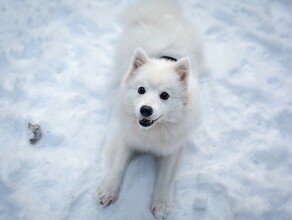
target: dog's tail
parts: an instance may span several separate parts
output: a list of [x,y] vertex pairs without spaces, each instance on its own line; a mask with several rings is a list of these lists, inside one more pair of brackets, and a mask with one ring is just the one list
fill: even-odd
[[138,1],[127,9],[123,17],[128,24],[151,23],[157,22],[161,20],[162,19],[168,19],[168,18],[181,16],[181,10],[180,6],[177,1],[178,0],[138,0]]

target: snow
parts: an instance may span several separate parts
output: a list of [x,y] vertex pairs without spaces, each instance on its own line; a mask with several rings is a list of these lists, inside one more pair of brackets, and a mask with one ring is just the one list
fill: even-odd
[[[118,201],[113,205],[104,209],[96,204],[96,189],[105,173],[103,146],[108,128],[109,114],[111,107],[111,92],[115,74],[111,72],[113,53],[121,28],[116,18],[128,3],[114,0],[85,1],[57,0],[48,1],[26,0],[1,0],[0,5],[0,195],[0,219],[20,219],[24,220],[45,219],[153,219],[149,209],[155,174],[154,159],[149,155],[143,155],[134,159],[127,170]],[[229,219],[246,220],[260,219],[265,220],[292,220],[292,95],[292,3],[288,0],[192,1],[182,1],[185,14],[195,22],[205,44],[207,71],[200,77],[204,102],[204,116],[202,126],[195,132],[187,146],[175,181],[173,210],[168,219],[225,220]],[[35,145],[29,144],[28,123],[42,125],[42,139]]]

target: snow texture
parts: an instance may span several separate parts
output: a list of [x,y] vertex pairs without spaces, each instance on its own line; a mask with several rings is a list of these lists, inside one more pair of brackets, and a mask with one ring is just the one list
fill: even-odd
[[[61,0],[1,0],[0,6],[0,219],[11,220],[68,219],[72,220],[121,219],[135,220],[154,219],[149,211],[155,174],[154,159],[149,155],[143,155],[134,159],[127,170],[118,201],[113,205],[104,209],[97,205],[96,189],[106,171],[103,149],[110,115],[112,82],[115,75],[112,70],[114,51],[121,28],[117,17],[129,2],[114,0],[83,1]],[[202,126],[195,132],[187,146],[175,181],[173,209],[169,216],[170,220],[187,220],[191,219],[210,220],[292,220],[292,12],[292,2],[288,0],[218,0],[187,0],[182,2],[185,14],[195,22],[205,44],[206,61],[208,70],[200,77],[204,102],[204,116]],[[35,146],[29,143],[28,123],[41,125],[42,137]]]

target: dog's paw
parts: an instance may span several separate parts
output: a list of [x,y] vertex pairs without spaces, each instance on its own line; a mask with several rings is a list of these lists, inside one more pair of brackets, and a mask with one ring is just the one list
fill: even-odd
[[170,207],[170,205],[168,201],[166,200],[153,200],[151,207],[151,211],[156,219],[165,219],[169,213]]
[[117,199],[117,190],[111,187],[103,185],[98,191],[98,203],[104,207],[108,206],[115,202]]

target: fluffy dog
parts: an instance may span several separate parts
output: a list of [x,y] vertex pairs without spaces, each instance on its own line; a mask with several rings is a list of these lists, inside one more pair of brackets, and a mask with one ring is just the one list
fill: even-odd
[[201,45],[193,26],[182,15],[178,5],[175,1],[167,0],[149,0],[139,2],[128,9],[126,15],[127,22],[116,54],[115,71],[123,75],[121,80],[120,87],[115,103],[117,103],[114,117],[118,124],[116,132],[109,145],[109,162],[111,166],[103,183],[98,191],[100,204],[106,206],[112,203],[117,199],[119,188],[125,171],[135,151],[151,153],[157,158],[157,174],[151,210],[155,217],[161,216],[165,217],[169,213],[171,192],[170,188],[176,166],[181,154],[182,148],[187,139],[190,132],[198,122],[200,117],[199,92],[197,77],[202,65]]

